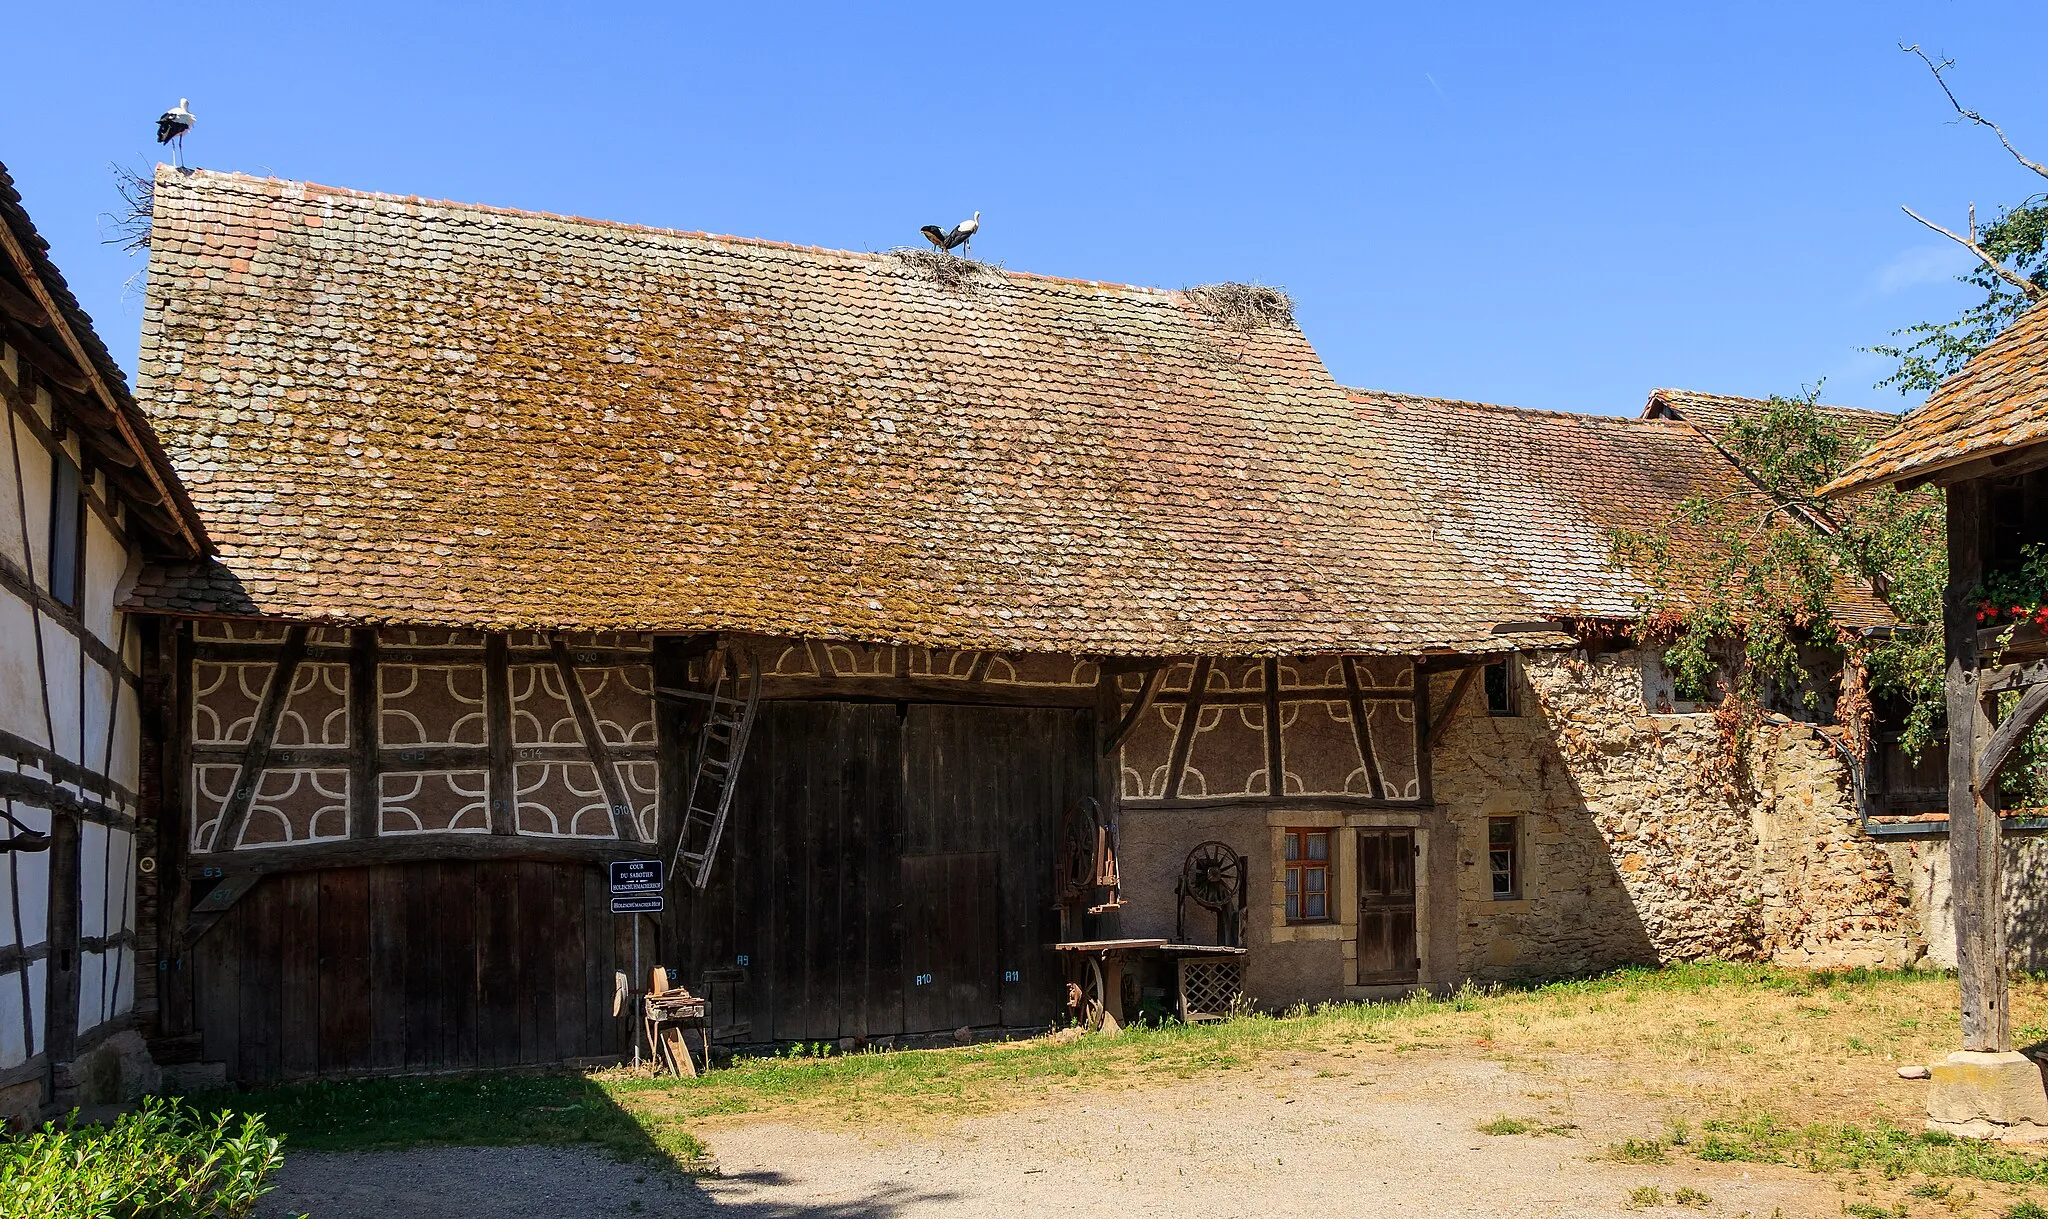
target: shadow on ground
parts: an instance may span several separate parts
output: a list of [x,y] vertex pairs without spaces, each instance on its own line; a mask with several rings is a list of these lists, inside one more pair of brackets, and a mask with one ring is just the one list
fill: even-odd
[[575,1075],[499,1074],[400,1078],[297,1084],[196,1098],[203,1107],[261,1114],[271,1132],[285,1139],[286,1160],[259,1212],[265,1218],[308,1214],[319,1219],[499,1219],[527,1215],[630,1216],[732,1216],[741,1219],[833,1219],[894,1214],[958,1201],[958,1193],[891,1185],[855,1198],[803,1198],[799,1191],[816,1188],[775,1170],[716,1176],[707,1149],[679,1121],[646,1127],[593,1079]]

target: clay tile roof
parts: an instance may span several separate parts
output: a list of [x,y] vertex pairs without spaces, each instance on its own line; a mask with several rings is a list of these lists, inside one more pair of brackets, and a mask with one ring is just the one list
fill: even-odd
[[[1726,446],[1729,431],[1736,419],[1760,416],[1769,409],[1770,400],[1675,389],[1655,389],[1651,394],[1642,412],[1641,418],[1677,418],[1693,423],[1710,436],[1717,445]],[[1878,410],[1824,404],[1817,407],[1822,414],[1832,419],[1855,439],[1869,443],[1891,432],[1901,421],[1900,414]]]
[[[147,418],[132,398],[125,375],[116,364],[52,258],[48,244],[37,229],[6,165],[0,162],[0,223],[4,223],[29,263],[23,274],[32,275],[49,295],[60,317],[37,336],[44,344],[72,359],[63,336],[74,339],[92,367],[90,372],[105,389],[121,421],[107,428],[110,435],[125,427],[122,443],[139,450],[165,492],[164,510],[172,517],[164,522],[161,540],[188,554],[203,550],[207,539]],[[0,250],[0,263],[9,260],[6,252]]]
[[524,628],[764,631],[938,645],[1115,654],[1260,653],[1502,647],[1490,630],[1528,607],[1443,562],[1421,508],[1304,337],[1290,325],[1244,332],[1218,322],[1179,293],[1013,274],[967,289],[938,288],[893,256],[823,250],[208,173],[160,170],[138,389],[218,544],[216,562],[146,569],[129,604],[163,612]]
[[1835,496],[1874,484],[1925,480],[1973,459],[1991,458],[2048,440],[2048,310],[2037,306],[2020,316],[1971,361],[1940,384],[1922,405],[1907,414],[1898,429],[1876,444],[1822,491]]
[[[1539,618],[1632,618],[1651,587],[1642,577],[1609,561],[1611,529],[1649,530],[1673,524],[1674,510],[1686,497],[1722,493],[1745,478],[1700,426],[1664,415],[1637,418],[1556,412],[1353,389],[1348,393],[1389,441],[1420,494],[1432,505],[1436,535],[1465,569],[1498,586],[1504,597],[1525,600]],[[1891,622],[1889,612],[1866,590],[1846,586],[1839,592],[1834,611],[1846,622],[1859,625]],[[1705,402],[1739,403],[1747,400],[1688,395]]]

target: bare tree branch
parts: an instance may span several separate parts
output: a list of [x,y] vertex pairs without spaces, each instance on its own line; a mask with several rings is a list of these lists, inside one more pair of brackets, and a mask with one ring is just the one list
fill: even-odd
[[2048,179],[2048,167],[2024,156],[2009,140],[1999,125],[1986,118],[1980,113],[1962,106],[1946,82],[1943,73],[1955,64],[1953,60],[1945,59],[1937,63],[1917,44],[1910,46],[1900,44],[1900,50],[1917,55],[1928,67],[1950,103],[1961,118],[1992,130],[2006,150],[2024,167]]
[[1928,228],[1947,237],[1968,249],[1979,258],[1988,269],[2018,289],[2032,302],[2048,297],[2048,292],[2025,277],[2006,267],[1976,242],[1948,230],[1914,212],[1910,207],[1901,207],[1905,213]]

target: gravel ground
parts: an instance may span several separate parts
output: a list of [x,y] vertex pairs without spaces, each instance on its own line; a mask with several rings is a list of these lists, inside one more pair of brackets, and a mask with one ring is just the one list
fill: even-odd
[[[1564,1089],[1557,1081],[1485,1061],[1410,1061],[1398,1067],[1335,1073],[1281,1068],[1111,1092],[960,1122],[942,1132],[918,1135],[845,1133],[739,1118],[707,1130],[723,1175],[696,1180],[584,1151],[539,1148],[443,1149],[350,1155],[290,1154],[264,1215],[346,1219],[668,1215],[792,1219],[958,1215],[1201,1216],[1596,1216],[1840,1214],[1843,1196],[1830,1181],[1787,1169],[1675,1159],[1668,1165],[1629,1166],[1586,1159],[1607,1141],[1657,1132],[1660,1113],[1643,1101]],[[1484,1136],[1473,1126],[1501,1113],[1584,1125],[1573,1137]],[[1668,1195],[1686,1186],[1710,1197],[1704,1205],[1630,1210],[1628,1192],[1648,1184]]]

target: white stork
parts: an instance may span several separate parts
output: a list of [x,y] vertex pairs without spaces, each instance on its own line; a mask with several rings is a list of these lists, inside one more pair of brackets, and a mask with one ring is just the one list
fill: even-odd
[[167,111],[159,117],[157,125],[157,139],[160,145],[176,142],[174,157],[182,152],[183,137],[195,124],[195,117],[188,107],[189,99],[181,98],[177,106]]
[[977,209],[972,218],[961,222],[949,231],[942,230],[936,225],[921,226],[920,232],[935,248],[949,252],[964,245],[971,255],[971,240],[979,228],[979,212]]

